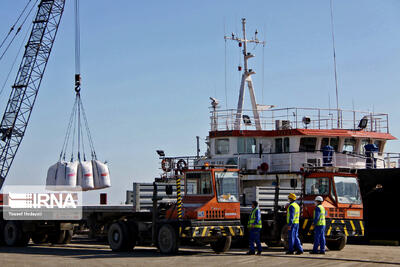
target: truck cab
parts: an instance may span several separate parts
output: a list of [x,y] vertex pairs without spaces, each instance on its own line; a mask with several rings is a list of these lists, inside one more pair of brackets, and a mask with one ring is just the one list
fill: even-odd
[[[239,175],[237,169],[222,169],[210,168],[208,169],[193,169],[184,171],[184,196],[182,200],[183,204],[183,219],[191,219],[208,221],[217,220],[240,220],[239,188],[238,183]],[[177,209],[171,208],[167,213],[167,218],[171,213],[171,217],[178,217]]]
[[358,181],[356,173],[351,173],[331,171],[324,170],[320,172],[313,171],[305,174],[304,176],[303,199],[301,200],[302,206],[302,220],[301,229],[305,238],[312,236],[313,228],[312,224],[315,205],[314,198],[321,195],[324,200],[322,204],[326,211],[326,235],[328,248],[338,250],[344,247],[349,236],[364,236],[363,213],[363,205]]
[[[153,233],[158,233],[157,241],[160,249],[163,253],[171,253],[176,252],[180,242],[186,243],[191,242],[206,244],[210,244],[212,249],[218,253],[227,251],[230,247],[231,242],[233,237],[239,237],[244,235],[244,229],[240,222],[239,181],[239,170],[230,168],[227,166],[210,166],[209,164],[197,165],[193,161],[188,165],[189,160],[174,158],[163,158],[162,165],[164,173],[161,180],[168,183],[176,185],[176,193],[177,199],[176,203],[172,203],[166,210],[163,219],[153,220],[153,224],[158,228]],[[171,238],[176,232],[177,238]],[[158,198],[154,194],[153,199]]]

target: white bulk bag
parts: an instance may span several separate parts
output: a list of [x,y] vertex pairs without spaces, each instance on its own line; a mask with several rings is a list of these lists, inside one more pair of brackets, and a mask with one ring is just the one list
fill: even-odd
[[59,162],[56,174],[56,184],[54,185],[60,186],[64,186],[66,184],[65,179],[66,167],[67,163],[65,162]]
[[98,160],[92,160],[93,170],[94,185],[95,189],[100,189],[104,188],[111,187],[111,183],[110,178],[108,166],[104,163]]
[[59,162],[57,162],[57,163],[49,167],[47,174],[46,183],[47,186],[55,186],[56,184],[56,176]]
[[82,188],[82,190],[89,190],[94,189],[93,170],[91,161],[84,161],[79,163],[78,172],[78,186],[79,184]]
[[75,187],[77,184],[77,180],[78,162],[74,161],[76,162],[59,162],[58,165],[56,177],[56,184],[54,184],[58,186],[62,186]]
[[78,164],[78,162],[76,161],[74,162],[68,162],[65,167],[65,180],[64,185],[70,187],[76,187],[77,183]]

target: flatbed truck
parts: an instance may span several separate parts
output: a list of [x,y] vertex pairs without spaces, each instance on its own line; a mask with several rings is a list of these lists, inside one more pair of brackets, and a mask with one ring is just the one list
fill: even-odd
[[[239,237],[244,235],[244,230],[240,222],[240,204],[238,200],[238,170],[226,168],[203,168],[182,169],[171,178],[158,178],[153,182],[152,207],[147,211],[137,211],[133,205],[116,205],[82,206],[82,220],[77,221],[59,220],[33,220],[7,221],[0,217],[0,241],[3,245],[12,246],[26,246],[32,238],[33,243],[43,243],[64,244],[70,242],[74,228],[81,227],[88,228],[92,237],[106,237],[112,251],[123,251],[132,250],[136,244],[148,244],[156,246],[161,253],[168,254],[177,253],[180,244],[194,242],[206,244],[210,244],[212,249],[218,253],[228,251],[233,237]],[[162,198],[159,194],[158,184],[164,184],[168,192],[172,193],[171,189],[173,185],[177,188],[178,196],[176,202],[172,203],[161,202]],[[3,205],[0,205],[0,213],[3,214]],[[181,191],[181,181],[183,186]]]

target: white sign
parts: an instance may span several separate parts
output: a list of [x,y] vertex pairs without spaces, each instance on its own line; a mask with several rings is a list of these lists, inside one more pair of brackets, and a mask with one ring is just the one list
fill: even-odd
[[63,187],[35,186],[5,186],[3,190],[4,199],[3,212],[3,219],[8,220],[80,220],[82,217],[82,193],[80,188]]

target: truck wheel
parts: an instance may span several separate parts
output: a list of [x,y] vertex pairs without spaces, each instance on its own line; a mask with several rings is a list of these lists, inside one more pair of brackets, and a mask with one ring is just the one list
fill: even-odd
[[160,229],[158,233],[158,240],[157,238],[159,248],[161,253],[166,254],[173,254],[177,253],[179,247],[177,234],[174,228],[169,224],[165,224],[160,227]]
[[65,230],[59,230],[53,233],[49,234],[48,239],[49,243],[54,244],[52,245],[59,244],[63,244],[64,238],[65,240],[66,232]]
[[345,246],[347,242],[347,236],[343,234],[340,234],[337,239],[327,240],[326,245],[327,246],[329,250],[334,250],[338,251],[343,249]]
[[286,225],[282,228],[281,232],[280,245],[284,247],[287,250],[289,248],[288,237],[288,225]]
[[36,244],[42,244],[47,243],[48,235],[44,233],[34,233],[31,238],[32,238],[33,243]]
[[132,249],[133,247],[132,240],[128,226],[126,222],[114,222],[110,227],[108,233],[108,242],[112,251],[127,251]]
[[73,230],[66,230],[65,233],[65,237],[62,243],[63,244],[69,244],[71,242],[73,235]]
[[214,251],[214,252],[219,253],[227,252],[230,248],[232,240],[232,238],[231,236],[227,236],[219,239],[216,242],[212,242],[210,243],[211,247]]
[[29,233],[24,233],[22,227],[22,226],[19,222],[13,221],[7,221],[7,222],[4,227],[3,236],[4,234],[4,240],[7,246],[25,246],[29,243],[30,237]]

